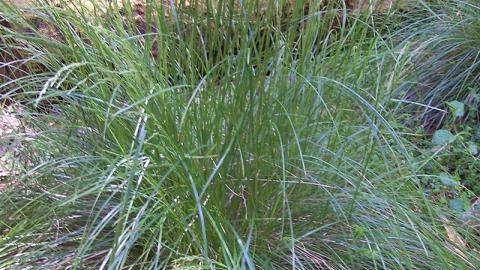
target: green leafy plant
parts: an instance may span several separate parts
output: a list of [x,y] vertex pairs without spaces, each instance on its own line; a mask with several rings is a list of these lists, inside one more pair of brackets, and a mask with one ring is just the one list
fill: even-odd
[[[439,180],[429,181],[426,187],[429,194],[435,200],[447,205],[454,210],[462,212],[470,210],[470,201],[480,194],[480,179],[478,175],[479,162],[477,141],[472,127],[477,121],[476,109],[478,105],[477,101],[467,105],[467,104],[457,101],[453,102],[449,102],[450,111],[445,120],[445,126],[441,129],[434,132],[431,138],[430,146],[425,154],[428,166],[425,166],[426,172],[434,175]],[[429,142],[420,144],[421,145],[429,145]]]

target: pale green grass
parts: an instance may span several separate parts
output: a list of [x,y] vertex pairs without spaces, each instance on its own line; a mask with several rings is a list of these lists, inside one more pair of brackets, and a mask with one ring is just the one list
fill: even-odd
[[[478,254],[470,248],[455,247],[445,231],[439,215],[448,215],[448,211],[436,208],[427,201],[418,185],[414,161],[395,128],[395,115],[386,110],[391,95],[398,86],[408,57],[395,50],[387,38],[389,17],[369,14],[356,18],[337,19],[336,14],[343,13],[342,4],[328,6],[322,11],[303,14],[303,1],[298,1],[285,12],[281,1],[273,1],[262,16],[255,13],[256,1],[246,1],[236,13],[223,7],[229,3],[220,1],[220,5],[204,14],[177,6],[174,16],[162,16],[164,8],[152,3],[145,16],[152,19],[157,32],[136,33],[132,12],[126,11],[127,25],[114,6],[104,15],[47,7],[33,11],[58,28],[65,40],[60,43],[35,33],[26,35],[1,28],[5,50],[15,42],[22,42],[28,61],[43,65],[46,71],[15,81],[23,92],[9,92],[11,96],[26,99],[32,113],[24,115],[24,120],[39,132],[29,143],[32,166],[21,175],[21,185],[0,195],[0,232],[0,268],[89,269],[459,269],[475,269],[479,264]],[[59,102],[50,106],[56,113],[38,114],[34,107],[59,98]],[[2,16],[21,25],[25,24],[15,10],[2,9]],[[155,59],[151,57],[152,48],[158,48]]]

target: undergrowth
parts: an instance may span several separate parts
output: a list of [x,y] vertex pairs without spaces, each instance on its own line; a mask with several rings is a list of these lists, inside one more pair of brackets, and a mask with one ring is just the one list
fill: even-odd
[[[42,5],[27,12],[55,31],[55,36],[48,35],[17,10],[0,1],[1,15],[11,26],[1,28],[4,55],[21,55],[29,73],[3,82],[2,98],[21,100],[26,109],[21,119],[35,131],[35,138],[24,142],[25,167],[13,186],[0,194],[0,268],[89,269],[474,269],[480,265],[476,232],[457,223],[455,212],[439,204],[432,203],[426,194],[424,180],[432,175],[421,174],[417,152],[400,130],[397,111],[392,109],[392,97],[402,88],[411,66],[411,54],[397,48],[390,27],[399,15],[379,14],[374,11],[357,14],[348,12],[342,0],[321,6],[322,1],[304,1],[238,2],[221,1],[205,5],[161,5],[160,1],[148,1],[142,13],[113,4],[104,8],[93,1],[93,10],[80,4]],[[468,240],[465,245],[452,238],[452,233]]]

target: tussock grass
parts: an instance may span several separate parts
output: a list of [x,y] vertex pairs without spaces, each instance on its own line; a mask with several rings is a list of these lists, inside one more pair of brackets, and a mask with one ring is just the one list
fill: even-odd
[[421,121],[422,125],[429,129],[435,129],[441,126],[445,115],[440,109],[444,109],[446,101],[457,100],[466,100],[477,94],[480,71],[479,51],[480,45],[480,21],[478,15],[480,11],[480,2],[475,0],[463,1],[452,1],[435,2],[430,4],[428,10],[423,10],[413,15],[403,29],[396,34],[404,41],[399,45],[409,52],[412,65],[412,71],[408,73],[403,86],[399,87],[398,94],[405,102],[416,102],[423,105],[407,106],[407,110],[411,112],[415,111]]
[[[157,269],[473,269],[479,265],[477,253],[450,240],[439,217],[447,213],[430,204],[422,194],[410,154],[392,123],[395,116],[385,109],[402,75],[406,57],[392,49],[391,42],[380,35],[385,31],[374,13],[348,18],[344,5],[335,3],[306,12],[303,1],[296,1],[286,12],[282,1],[273,1],[261,16],[255,13],[259,6],[257,1],[244,1],[237,12],[227,8],[231,3],[223,0],[203,14],[192,8],[175,7],[175,15],[164,16],[166,7],[151,1],[145,11],[143,25],[133,10],[111,7],[104,13],[83,13],[77,10],[43,6],[32,12],[57,28],[61,40],[52,39],[32,28],[28,35],[2,27],[3,38],[10,40],[2,49],[21,43],[29,63],[42,65],[42,72],[14,80],[18,87],[7,95],[26,98],[31,113],[24,115],[24,120],[38,131],[34,140],[26,143],[30,147],[29,160],[33,165],[24,171],[20,185],[0,195],[0,216],[5,217],[0,224],[0,268]],[[18,26],[31,28],[14,9],[2,9],[2,16]],[[49,103],[48,113],[40,113],[34,108]]]

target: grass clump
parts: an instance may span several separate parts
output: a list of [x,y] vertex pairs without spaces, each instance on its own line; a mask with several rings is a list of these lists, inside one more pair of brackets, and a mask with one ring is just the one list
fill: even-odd
[[[420,124],[430,131],[441,128],[445,119],[448,103],[456,100],[469,103],[478,95],[478,86],[480,70],[479,54],[480,40],[479,32],[480,26],[480,20],[478,16],[480,5],[479,1],[443,1],[437,2],[433,1],[428,6],[428,10],[423,10],[413,15],[398,35],[403,41],[400,45],[408,50],[413,63],[412,69],[403,86],[399,88],[398,93],[404,101],[417,103],[417,105],[407,106],[409,111],[415,111],[419,117],[414,118],[420,120]],[[418,106],[419,102],[423,106]]]
[[[476,252],[455,242],[446,234],[441,216],[449,213],[428,203],[419,186],[416,164],[393,123],[394,115],[385,109],[402,75],[406,57],[393,51],[389,41],[384,39],[375,13],[348,18],[343,2],[305,10],[306,0],[288,6],[273,0],[259,16],[260,1],[246,1],[235,9],[225,0],[202,11],[194,5],[163,6],[155,1],[148,1],[139,21],[138,11],[112,5],[103,12],[99,6],[95,12],[43,6],[32,11],[47,24],[55,26],[59,39],[52,39],[28,24],[15,9],[6,9],[2,16],[28,33],[2,27],[3,36],[11,41],[2,50],[18,42],[28,45],[25,50],[29,63],[42,65],[42,72],[14,80],[20,91],[10,91],[9,96],[24,97],[30,112],[23,117],[38,133],[33,141],[28,142],[31,166],[22,173],[21,184],[2,193],[0,215],[7,218],[0,223],[0,268],[22,268],[29,267],[91,269],[324,269],[473,269],[479,264]],[[450,224],[464,236],[475,238],[474,234]],[[49,112],[41,113],[34,109],[43,104]],[[308,5],[316,7],[322,1],[311,1]]]

